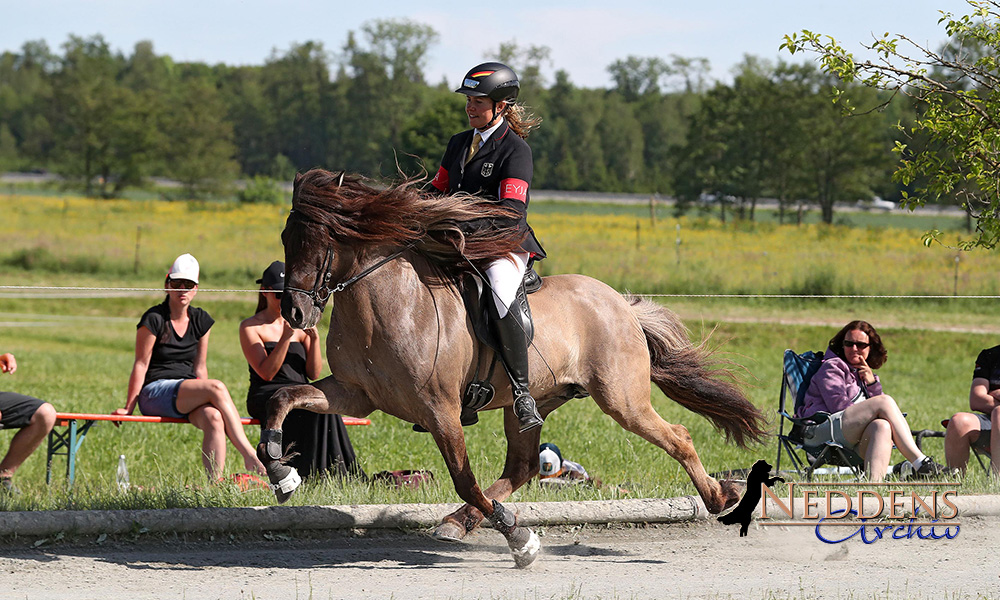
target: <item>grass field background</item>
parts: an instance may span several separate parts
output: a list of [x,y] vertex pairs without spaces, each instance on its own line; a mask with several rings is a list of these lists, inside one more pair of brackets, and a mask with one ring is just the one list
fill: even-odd
[[[919,234],[930,227],[945,230],[947,240],[957,240],[962,220],[940,216],[852,214],[837,225],[722,224],[708,217],[650,219],[648,207],[534,202],[531,221],[550,257],[539,266],[542,273],[578,272],[597,277],[622,290],[650,294],[682,316],[697,340],[710,334],[722,357],[742,365],[747,392],[778,428],[776,414],[782,350],[820,350],[843,323],[861,317],[877,325],[889,350],[889,361],[880,372],[887,392],[895,397],[915,428],[940,429],[939,421],[966,407],[974,358],[980,349],[1000,343],[996,299],[967,297],[1000,292],[1000,255],[984,251],[961,253],[943,246],[923,247]],[[243,413],[248,374],[237,338],[237,324],[254,310],[254,282],[265,265],[282,256],[279,237],[287,208],[216,203],[174,203],[151,200],[96,201],[71,197],[18,196],[4,195],[5,215],[0,224],[0,285],[156,288],[177,254],[191,251],[202,263],[202,290],[194,302],[216,317],[209,355],[209,376],[225,381]],[[138,317],[163,295],[151,292],[89,299],[87,293],[0,289],[0,352],[12,352],[18,357],[18,373],[0,378],[0,388],[34,395],[53,402],[59,411],[108,412],[123,405]],[[269,492],[238,493],[229,486],[207,486],[199,458],[200,432],[188,425],[126,425],[119,429],[105,423],[91,430],[78,458],[76,486],[67,490],[59,461],[52,486],[44,483],[44,449],[33,454],[16,478],[25,495],[0,504],[5,509],[251,505],[272,503]],[[517,494],[519,500],[672,496],[696,493],[678,464],[658,449],[618,427],[588,399],[575,400],[549,417],[541,437],[560,446],[566,458],[582,463],[604,485],[552,490],[532,485]],[[294,496],[291,503],[444,502],[458,501],[440,456],[429,435],[412,433],[408,424],[375,412],[371,426],[349,429],[364,470],[431,469],[438,483],[415,490],[398,490],[364,482],[315,482]],[[669,421],[686,425],[709,472],[748,467],[757,458],[775,459],[776,442],[743,451],[728,444],[703,420],[653,391],[654,407]],[[488,484],[501,472],[505,447],[499,413],[493,411],[466,432],[471,460],[481,483]],[[943,298],[722,298],[723,294],[931,295]],[[119,453],[126,455],[134,490],[119,494],[113,481]],[[971,468],[962,493],[997,492],[996,485]],[[941,439],[930,439],[925,449],[943,462]],[[238,456],[230,446],[229,472],[239,471]],[[0,448],[5,449],[11,433],[0,431]],[[260,436],[256,428],[247,428],[252,442]],[[664,294],[701,294],[705,297],[671,297]]]

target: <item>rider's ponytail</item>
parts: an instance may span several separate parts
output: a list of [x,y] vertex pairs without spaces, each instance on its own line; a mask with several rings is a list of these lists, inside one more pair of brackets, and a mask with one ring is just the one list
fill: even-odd
[[542,119],[529,112],[522,104],[511,102],[504,111],[504,117],[513,131],[522,138],[526,138],[530,132],[541,124]]

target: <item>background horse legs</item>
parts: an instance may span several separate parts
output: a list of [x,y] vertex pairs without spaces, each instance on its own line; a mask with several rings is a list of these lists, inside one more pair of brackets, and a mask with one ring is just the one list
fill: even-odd
[[[519,421],[510,409],[505,409],[504,429],[508,445],[504,469],[499,479],[485,491],[485,496],[502,502],[538,473],[538,450],[542,428],[537,428],[519,434]],[[444,518],[433,534],[435,538],[444,541],[459,541],[481,523],[485,515],[471,504],[467,504]]]
[[[467,504],[469,510],[478,512],[480,521],[485,514],[492,526],[504,535],[507,541],[516,565],[522,568],[531,564],[537,557],[540,547],[539,538],[529,528],[517,525],[514,513],[508,510],[495,498],[491,499],[486,497],[481,490],[470,465],[463,432],[457,419],[443,423],[435,422],[430,430],[448,467],[457,493]],[[516,420],[511,409],[507,408],[505,412],[505,432],[513,425],[516,434],[517,429]],[[524,436],[531,438],[536,449],[539,432]],[[537,453],[534,462],[537,464]]]

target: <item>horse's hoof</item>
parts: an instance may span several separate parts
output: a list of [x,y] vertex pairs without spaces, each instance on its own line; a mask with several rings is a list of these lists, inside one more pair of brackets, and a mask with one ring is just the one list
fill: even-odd
[[432,534],[433,539],[448,542],[462,542],[466,534],[465,528],[453,522],[444,522],[436,527]]
[[519,568],[528,568],[536,559],[540,551],[540,541],[537,535],[530,529],[526,527],[518,527],[511,535],[508,542],[515,564]]
[[271,488],[274,492],[278,503],[283,504],[288,500],[301,483],[301,478],[294,468],[283,464],[265,463],[269,479],[271,483]]

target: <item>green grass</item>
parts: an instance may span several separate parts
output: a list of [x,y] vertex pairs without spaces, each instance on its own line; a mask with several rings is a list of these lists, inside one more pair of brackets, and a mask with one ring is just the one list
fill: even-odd
[[[541,265],[544,272],[583,272],[608,281],[619,288],[654,293],[730,293],[852,289],[858,292],[915,294],[951,290],[955,255],[922,247],[908,215],[857,214],[859,218],[899,219],[900,227],[782,227],[772,224],[721,225],[705,220],[683,220],[681,260],[676,260],[674,223],[663,218],[654,230],[642,221],[639,244],[635,239],[635,218],[592,205],[550,208],[539,202],[535,225],[552,257]],[[777,427],[776,413],[782,350],[821,349],[843,322],[862,317],[877,324],[889,349],[889,363],[880,371],[887,390],[909,414],[912,427],[940,429],[939,420],[966,408],[973,361],[980,349],[997,344],[1000,304],[991,299],[699,298],[661,297],[661,301],[679,313],[698,339],[710,333],[722,356],[743,365],[748,394]],[[11,213],[0,225],[0,285],[111,287],[157,287],[174,256],[190,250],[203,262],[204,288],[252,289],[262,267],[279,256],[284,209],[273,207],[15,197],[10,199]],[[127,378],[133,358],[135,324],[144,310],[162,297],[154,292],[107,298],[48,297],[41,291],[0,290],[0,351],[16,353],[19,373],[0,378],[0,388],[34,395],[53,402],[59,411],[108,412],[123,405]],[[12,502],[0,500],[0,509],[25,509],[257,505],[272,503],[271,494],[207,486],[199,458],[200,432],[188,425],[99,425],[90,432],[78,457],[76,486],[67,490],[58,458],[52,486],[44,485],[44,449],[35,453],[17,475],[24,496]],[[602,487],[583,486],[554,490],[532,485],[517,493],[516,500],[594,499],[677,496],[696,493],[679,464],[648,443],[624,431],[587,399],[572,401],[549,417],[542,436],[605,483]],[[458,501],[439,453],[429,435],[412,433],[409,424],[376,412],[370,426],[349,429],[364,470],[431,469],[438,481],[414,491],[357,482],[315,482],[294,495],[292,504],[313,504]],[[196,301],[216,318],[209,355],[209,375],[225,382],[242,410],[249,379],[237,338],[238,322],[253,312],[255,293],[200,293]],[[749,467],[757,458],[775,459],[775,441],[746,451],[728,444],[703,420],[653,391],[654,407],[669,421],[687,426],[708,472]],[[492,411],[466,432],[471,462],[481,483],[488,484],[501,472],[505,448],[499,412]],[[1000,289],[1000,255],[980,253],[962,257],[959,293],[988,293]],[[118,494],[114,479],[118,455],[126,454],[135,490]],[[999,491],[975,468],[963,484],[962,494]],[[928,439],[926,450],[943,461],[941,439]],[[228,472],[240,471],[237,453],[230,446]],[[136,229],[141,226],[139,268],[135,268]],[[5,448],[12,432],[0,431],[0,448]],[[251,441],[259,439],[257,428],[247,428]]]
[[[2,506],[8,509],[108,508],[254,505],[271,503],[269,492],[236,493],[229,486],[207,487],[198,455],[201,433],[187,425],[128,424],[118,429],[103,423],[90,432],[77,460],[77,486],[69,490],[59,469],[51,486],[44,485],[44,451],[35,452],[17,476],[25,496]],[[65,304],[57,321],[42,313],[13,313],[4,307],[2,322],[54,323],[24,328],[1,326],[4,350],[16,353],[19,373],[3,378],[3,387],[51,400],[60,411],[108,412],[122,405],[130,365],[135,323],[130,317],[109,316],[94,320],[102,304],[96,299]],[[655,447],[620,428],[588,399],[573,401],[548,417],[542,439],[558,444],[567,458],[583,463],[590,473],[603,481],[603,487],[580,486],[553,490],[531,485],[517,494],[517,500],[600,499],[677,496],[697,493],[678,464]],[[891,355],[881,373],[886,389],[908,414],[912,428],[940,429],[939,420],[965,408],[973,359],[980,349],[994,343],[995,335],[935,331],[918,327],[936,325],[930,311],[923,320],[881,330]],[[292,504],[337,504],[403,502],[453,502],[457,500],[439,452],[428,435],[412,433],[408,424],[381,413],[374,413],[371,426],[349,429],[364,470],[431,469],[437,476],[437,482],[413,491],[357,482],[319,482],[306,486],[292,498]],[[831,326],[783,324],[766,321],[757,323],[719,323],[711,339],[721,346],[721,357],[743,364],[751,400],[769,416],[775,429],[782,349],[820,349],[835,331]],[[217,316],[210,352],[209,375],[225,381],[240,407],[247,388],[247,374],[236,334],[240,315],[253,309],[250,301],[216,300],[206,297],[195,302]],[[759,457],[774,463],[775,441],[744,451],[726,443],[703,418],[695,416],[653,390],[654,407],[669,422],[685,424],[708,472],[747,467]],[[505,448],[499,411],[485,412],[479,425],[466,429],[471,461],[481,482],[490,483],[501,471]],[[114,478],[118,454],[126,454],[133,485],[143,488],[123,495],[115,491]],[[972,468],[961,493],[997,492],[997,486]],[[152,301],[149,297],[115,301],[111,309],[137,315]],[[943,461],[941,439],[927,439],[925,449]],[[846,306],[827,316],[844,322],[856,315]],[[228,471],[239,472],[238,456],[230,447]],[[706,331],[700,322],[688,321],[698,338]],[[0,447],[5,446],[11,432],[0,432]],[[254,442],[260,436],[256,428],[246,429]]]

